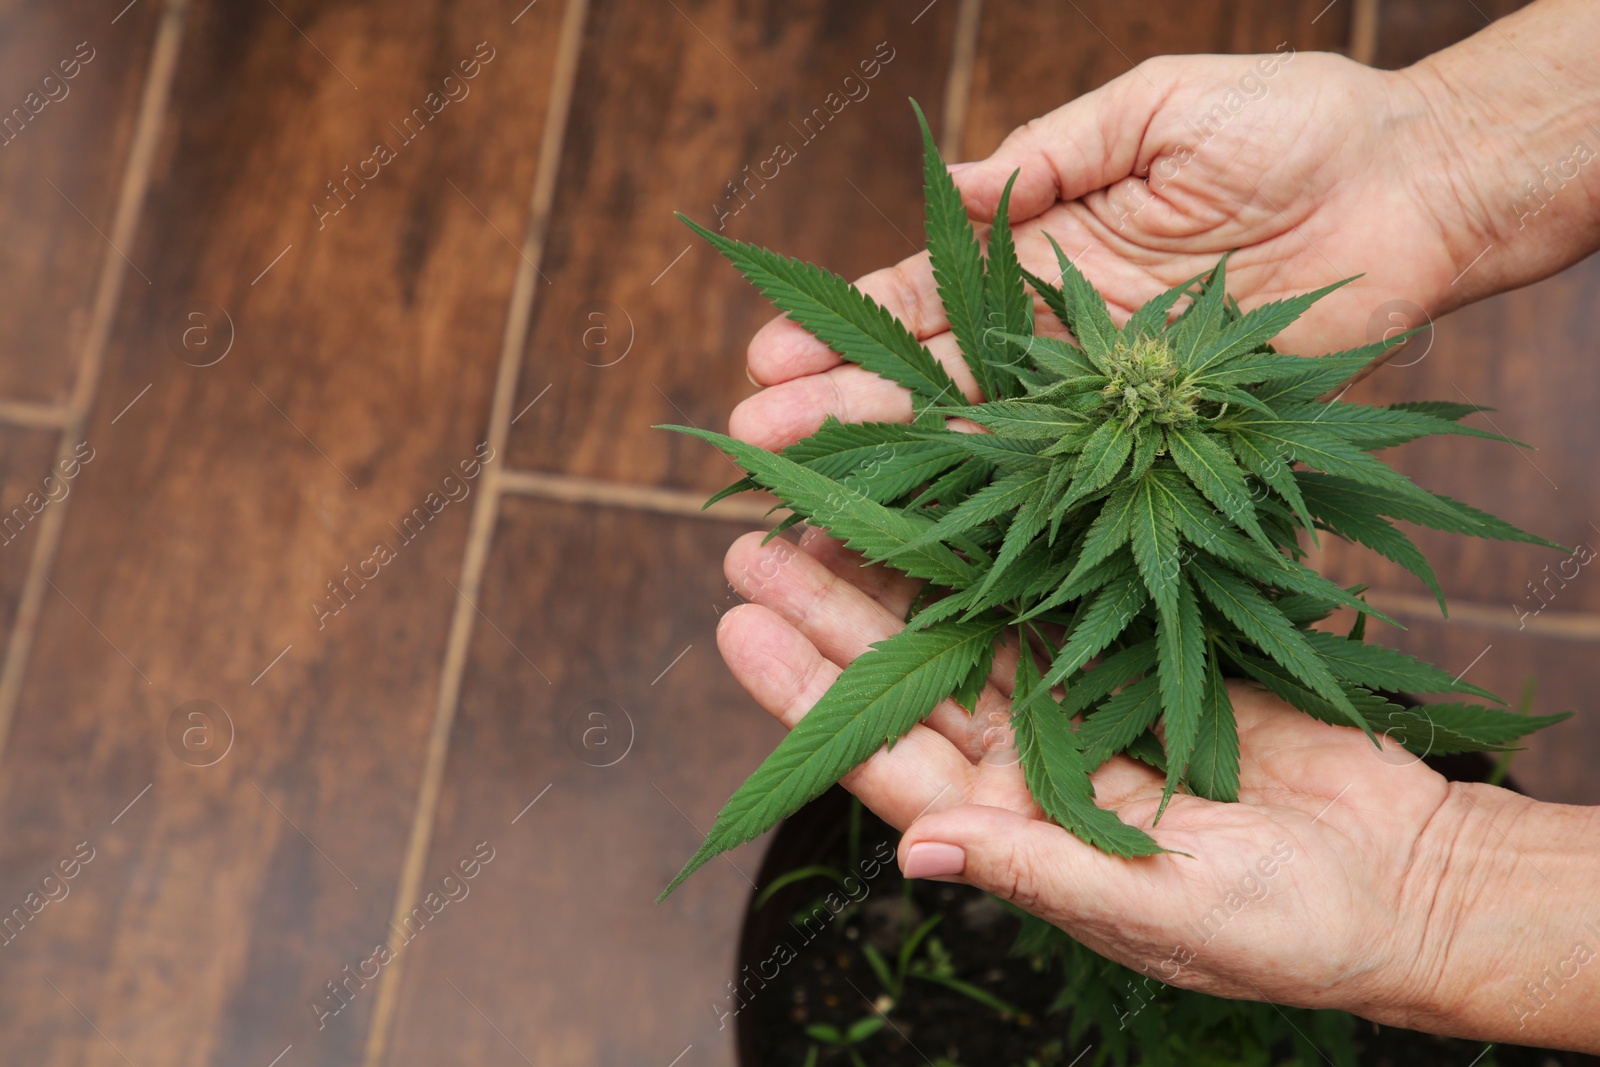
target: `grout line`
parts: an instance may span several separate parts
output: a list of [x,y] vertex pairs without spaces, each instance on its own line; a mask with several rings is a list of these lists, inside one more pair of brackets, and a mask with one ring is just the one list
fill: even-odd
[[769,527],[775,521],[767,516],[775,501],[724,499],[708,509],[703,509],[704,495],[694,492],[628,484],[540,471],[504,469],[498,475],[499,492],[571,503],[606,505],[671,515],[715,520],[742,521]]
[[[150,63],[144,82],[111,227],[111,240],[114,245],[133,247],[153,169],[160,131],[171,93],[190,0],[168,0],[154,35]],[[64,500],[45,511],[38,525],[38,537],[20,595],[11,636],[0,671],[0,755],[4,754],[41,612],[44,593],[60,542],[70,501]],[[111,328],[120,298],[127,265],[121,256],[107,252],[102,259],[73,391],[67,408],[57,452],[57,463],[73,458],[72,447],[83,441],[104,364]]]
[[[582,48],[588,0],[568,0],[563,14],[521,257],[510,298],[491,407],[487,439],[497,456],[505,452],[517,385],[528,336],[538,272],[553,214],[554,200]],[[500,494],[498,468],[486,468],[487,484],[474,503],[460,574],[440,680],[434,719],[429,737],[410,832],[397,885],[394,909],[395,924],[404,915],[420,888],[435,823],[453,723],[457,710],[475,616],[473,605],[480,591],[497,518]],[[405,960],[396,954],[377,991],[363,1059],[365,1067],[377,1067],[383,1061],[397,1009]]]
[[0,399],[0,424],[30,429],[63,430],[70,424],[72,417],[71,409],[65,405],[40,402]]
[[956,162],[963,160],[964,138],[972,92],[973,77],[981,22],[982,0],[961,0],[957,14],[943,103],[943,120],[940,139],[940,152],[947,161]]
[[1472,625],[1491,630],[1581,641],[1600,641],[1600,613],[1582,612],[1543,612],[1520,619],[1512,606],[1501,607],[1477,602],[1449,599],[1449,618],[1441,620],[1436,600],[1429,596],[1368,590],[1363,596],[1375,607],[1397,618]]
[[1355,0],[1350,21],[1350,33],[1347,53],[1349,58],[1368,66],[1373,65],[1376,59],[1380,13],[1379,8],[1380,0]]

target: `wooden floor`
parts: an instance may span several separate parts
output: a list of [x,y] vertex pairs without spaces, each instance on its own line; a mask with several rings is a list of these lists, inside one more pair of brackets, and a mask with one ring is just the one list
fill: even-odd
[[[856,275],[914,250],[921,206],[908,95],[928,106],[952,158],[982,156],[1018,123],[1161,52],[1352,49],[1393,67],[1482,25],[1467,0],[1018,4],[972,0],[791,0],[756,13],[734,0],[412,0],[408,1],[6,0],[0,4],[0,110],[19,103],[65,60],[77,73],[0,153],[0,501],[55,498],[0,547],[0,914],[31,914],[0,937],[0,1063],[38,1065],[731,1065],[731,1040],[714,1022],[759,845],[713,864],[662,907],[650,902],[778,731],[727,678],[714,649],[724,545],[759,519],[748,506],[700,516],[697,499],[731,474],[708,450],[649,429],[663,420],[718,427],[744,394],[743,348],[766,306],[671,217],[738,207],[725,190],[787,142],[795,158],[741,207],[731,231]],[[1591,357],[1600,266],[1595,263],[1441,321],[1427,358],[1363,383],[1365,396],[1495,396],[1502,430],[1547,446],[1528,458],[1471,442],[1410,449],[1401,463],[1428,483],[1568,542],[1600,540],[1590,432],[1600,392]],[[1538,677],[1537,707],[1589,709],[1586,677],[1600,643],[1600,581],[1586,571],[1523,628],[1516,610],[1548,557],[1445,540],[1437,548],[1455,617],[1429,622],[1420,587],[1360,560],[1380,602],[1417,623],[1398,642],[1506,690]],[[1536,795],[1599,802],[1600,721],[1588,716],[1539,738],[1517,771]],[[802,124],[867,61],[877,73],[825,127]]]

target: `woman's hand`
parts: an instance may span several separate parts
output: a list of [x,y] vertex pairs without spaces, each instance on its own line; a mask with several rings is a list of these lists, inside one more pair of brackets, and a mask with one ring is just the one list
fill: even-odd
[[[988,160],[954,167],[956,181],[975,220],[990,220],[1010,173],[1020,169],[1010,206],[1019,256],[1027,269],[1052,281],[1060,272],[1046,236],[1053,237],[1107,299],[1119,322],[1152,296],[1211,267],[1229,250],[1228,287],[1245,307],[1302,293],[1365,271],[1364,277],[1321,301],[1283,337],[1286,350],[1311,355],[1368,344],[1392,325],[1379,309],[1397,299],[1430,311],[1441,308],[1460,269],[1456,245],[1471,245],[1445,221],[1463,217],[1430,97],[1407,75],[1375,70],[1334,55],[1286,52],[1257,56],[1160,57],[1020,128]],[[748,373],[764,390],[737,407],[730,421],[732,435],[769,448],[781,447],[814,430],[828,413],[846,421],[908,420],[909,393],[841,359],[795,324],[781,317],[764,327],[749,345]],[[922,339],[973,400],[978,391],[950,335],[925,253],[864,277],[858,285],[899,317]],[[1040,307],[1039,332],[1061,335],[1061,327]]]
[[[1128,757],[1116,757],[1093,776],[1098,801],[1175,853],[1130,862],[1105,855],[1043,818],[1026,787],[1007,725],[1016,648],[1003,649],[973,715],[947,700],[892,749],[880,750],[842,783],[904,835],[898,856],[908,876],[949,878],[978,886],[1056,924],[1090,947],[1158,981],[1230,997],[1349,1010],[1380,1022],[1497,1040],[1600,1048],[1600,1024],[1587,1007],[1600,990],[1600,906],[1591,933],[1582,926],[1600,842],[1590,811],[1534,803],[1494,787],[1452,785],[1388,737],[1379,750],[1357,730],[1320,724],[1252,686],[1230,685],[1241,739],[1240,804],[1223,804],[1179,794],[1153,829],[1164,778]],[[917,586],[812,530],[798,547],[750,534],[733,545],[725,562],[729,581],[751,602],[725,614],[718,643],[731,669],[757,701],[789,727],[800,719],[854,657],[900,628]],[[1523,989],[1548,966],[1567,976],[1536,1002]],[[1597,957],[1588,969],[1573,962],[1573,943],[1585,938]]]

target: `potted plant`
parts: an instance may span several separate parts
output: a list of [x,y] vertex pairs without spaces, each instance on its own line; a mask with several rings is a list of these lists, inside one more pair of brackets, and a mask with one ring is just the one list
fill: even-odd
[[[917,412],[910,424],[828,422],[778,455],[705,430],[669,427],[713,442],[748,474],[712,498],[760,487],[791,511],[772,534],[805,520],[867,557],[925,583],[902,631],[856,659],[721,810],[706,841],[661,896],[716,854],[753,839],[799,811],[885,744],[891,745],[947,698],[969,709],[990,675],[999,642],[1020,648],[1009,721],[1024,780],[1045,815],[1092,846],[1127,859],[1163,852],[1150,835],[1096,806],[1090,772],[1124,753],[1166,776],[1159,817],[1179,789],[1222,803],[1239,799],[1239,744],[1225,678],[1252,679],[1313,718],[1396,739],[1419,755],[1496,751],[1565,716],[1520,716],[1492,694],[1402,653],[1364,642],[1367,619],[1392,622],[1361,598],[1304,566],[1302,540],[1331,535],[1362,544],[1411,569],[1444,601],[1433,572],[1391,518],[1475,536],[1555,545],[1469,506],[1418,487],[1371,452],[1437,433],[1509,440],[1461,421],[1479,408],[1445,401],[1373,407],[1323,398],[1405,337],[1314,359],[1277,352],[1269,342],[1336,285],[1244,312],[1226,292],[1226,261],[1154,298],[1118,328],[1101,297],[1057,245],[1059,283],[1030,274],[1018,261],[1007,216],[1009,184],[983,248],[918,108],[923,134],[928,243],[934,275],[959,349],[983,395],[970,403],[927,349],[883,308],[833,273],[688,224],[730,259],[774,304],[843,357],[909,389]],[[854,899],[831,914],[854,908],[860,963],[879,991],[871,1014],[807,1023],[805,1055],[815,1062],[855,1062],[895,1029],[889,1008],[930,987],[1013,1021],[1071,1008],[1066,1036],[1099,1033],[1097,1061],[1236,1062],[1328,1047],[1353,1063],[1350,1017],[1325,1012],[1297,1014],[1153,987],[1036,920],[1024,925],[1019,950],[1048,996],[1027,1004],[963,975],[946,936],[953,903],[905,890],[894,930],[870,929],[868,906]],[[769,892],[796,893],[808,876],[860,880],[861,833],[851,831],[824,851],[768,875]],[[1034,333],[1035,295],[1077,343]],[[1487,702],[1417,703],[1399,692],[1465,695]],[[1355,615],[1347,633],[1317,628],[1340,608]],[[987,432],[952,430],[953,417]]]

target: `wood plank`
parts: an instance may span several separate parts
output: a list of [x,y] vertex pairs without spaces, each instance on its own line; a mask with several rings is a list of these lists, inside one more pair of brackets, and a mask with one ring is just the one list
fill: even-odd
[[1593,676],[1583,666],[1593,661],[1593,644],[1494,629],[1459,620],[1417,623],[1402,633],[1386,627],[1369,628],[1369,638],[1432,662],[1502,696],[1515,707],[1530,679],[1535,684],[1532,710],[1539,715],[1575,710],[1575,718],[1524,739],[1524,749],[1513,758],[1512,772],[1522,790],[1535,798],[1562,803],[1593,805],[1600,802],[1600,785],[1592,771],[1600,754],[1600,732],[1595,725]]
[[57,434],[46,431],[0,425],[0,649],[6,648],[16,622],[16,612],[25,574],[34,549],[40,516],[71,496],[76,478],[65,480],[54,469]]
[[158,2],[140,3],[113,22],[120,6],[91,0],[12,0],[0,5],[0,151],[0,274],[7,282],[0,290],[0,351],[27,355],[0,360],[0,398],[63,403],[69,394],[87,329],[91,303],[102,260],[118,254],[96,229],[109,233],[160,9]]
[[617,1067],[669,1063],[692,1043],[684,1062],[706,1067],[733,1064],[732,1027],[720,1031],[709,1005],[723,997],[750,885],[759,864],[760,842],[708,865],[660,907],[651,900],[698,844],[716,810],[783,733],[743,692],[717,656],[714,632],[718,612],[735,603],[722,578],[720,555],[745,525],[507,497],[481,607],[488,621],[475,634],[427,876],[430,889],[485,840],[496,857],[469,885],[468,896],[439,914],[437,934],[424,926],[408,948],[389,1063],[506,1064],[527,1061]]
[[[100,454],[78,483],[0,778],[0,816],[15,826],[0,843],[0,901],[14,902],[80,840],[99,850],[65,901],[49,908],[10,945],[0,980],[0,1061],[45,1064],[122,1063],[269,1063],[293,1043],[288,1065],[359,1062],[374,994],[370,986],[319,1031],[309,1001],[384,936],[412,815],[471,505],[446,499],[483,484],[461,476],[484,433],[518,251],[526,220],[562,4],[540,4],[521,15],[491,0],[390,5],[236,5],[207,0],[192,11],[145,223],[130,254],[154,282],[126,287],[89,436]],[[167,733],[176,708],[199,698],[227,709],[234,746],[214,767],[187,764]],[[203,299],[230,315],[235,343],[221,363],[200,369],[163,338]],[[319,223],[316,204],[383,140],[395,154]],[[349,603],[320,626],[314,605],[371,557],[382,540],[396,557],[348,586]],[[419,506],[410,540],[395,530]],[[477,59],[469,81],[456,64]]]
[[[1539,284],[1472,305],[1436,322],[1431,346],[1421,339],[1347,393],[1345,399],[1369,404],[1429,399],[1486,404],[1497,410],[1470,418],[1474,425],[1499,431],[1536,447],[1529,452],[1498,443],[1451,437],[1424,439],[1381,453],[1383,458],[1427,488],[1491,511],[1523,528],[1583,551],[1578,557],[1540,547],[1408,529],[1434,566],[1447,596],[1484,603],[1504,611],[1506,622],[1515,627],[1524,612],[1600,612],[1600,573],[1580,563],[1600,553],[1600,490],[1589,459],[1596,447],[1594,411],[1600,408],[1600,382],[1592,372],[1591,340],[1600,324],[1593,296],[1600,284],[1600,257],[1594,257]],[[1327,539],[1319,563],[1344,582],[1362,581],[1380,588],[1413,593],[1426,591],[1418,579],[1366,549]]]
[[736,472],[705,445],[651,429],[652,423],[689,423],[723,430],[730,409],[753,390],[744,375],[744,346],[773,309],[725,262],[672,217],[679,210],[713,226],[719,212],[739,210],[727,220],[727,233],[821,263],[849,278],[897,261],[921,247],[919,140],[905,98],[916,96],[937,124],[957,5],[919,0],[836,9],[816,1],[768,7],[759,18],[732,0],[669,5],[597,4],[593,10],[572,130],[558,189],[557,219],[516,409],[542,399],[515,425],[509,452],[516,467],[701,491],[721,487]]
[[1529,0],[1379,0],[1374,65],[1386,69],[1398,69],[1482,30],[1491,20],[1501,18],[1526,5]]
[[1296,50],[1340,50],[1348,43],[1350,4],[1342,4],[1318,18],[1326,3],[1307,0],[1286,3],[1257,0],[1242,3],[1223,0],[1129,4],[1114,0],[1082,0],[1072,4],[1023,5],[995,4],[984,11],[966,142],[968,158],[983,159],[1016,127],[1127,72],[1140,61],[1160,54],[1272,52],[1285,42]]

